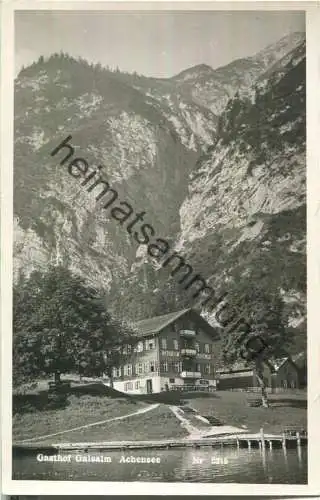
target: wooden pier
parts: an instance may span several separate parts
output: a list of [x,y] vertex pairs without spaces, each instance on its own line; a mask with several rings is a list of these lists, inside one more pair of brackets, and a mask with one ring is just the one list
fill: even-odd
[[114,451],[123,451],[137,449],[156,449],[189,448],[216,447],[232,446],[239,448],[260,448],[263,452],[267,449],[280,448],[299,448],[307,444],[307,435],[302,433],[296,432],[295,436],[287,433],[277,434],[265,434],[262,429],[259,433],[245,433],[229,435],[216,435],[211,437],[172,439],[163,440],[141,441],[90,442],[80,443],[58,443],[50,445],[33,444],[13,445],[14,452],[19,453],[44,453],[49,454],[62,452],[79,451],[85,452]]

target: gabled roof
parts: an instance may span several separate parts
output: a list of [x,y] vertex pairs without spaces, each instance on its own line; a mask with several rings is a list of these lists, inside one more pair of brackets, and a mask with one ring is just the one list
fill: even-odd
[[159,333],[167,326],[183,316],[188,313],[191,313],[196,319],[202,323],[204,329],[211,335],[216,336],[218,331],[212,327],[199,313],[192,309],[189,308],[163,315],[145,319],[133,323],[133,328],[137,331],[137,335],[142,337]]
[[294,363],[299,369],[304,367],[303,366],[305,365],[307,357],[305,351],[303,351],[299,353],[292,357],[292,359]]
[[271,364],[275,371],[278,371],[284,363],[288,360],[290,360],[288,356],[287,357],[279,358],[270,360],[270,364]]

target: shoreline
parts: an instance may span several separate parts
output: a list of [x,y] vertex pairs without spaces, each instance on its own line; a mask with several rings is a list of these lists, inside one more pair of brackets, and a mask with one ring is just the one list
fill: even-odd
[[233,446],[250,449],[251,448],[267,447],[271,449],[273,447],[278,448],[283,447],[294,448],[307,445],[308,441],[308,437],[302,437],[298,439],[295,437],[287,437],[285,438],[281,435],[264,435],[262,439],[260,434],[243,434],[239,435],[233,435],[217,436],[212,438],[192,439],[176,439],[153,441],[132,441],[73,443],[66,443],[47,445],[36,444],[28,445],[23,445],[13,444],[12,447],[13,454],[18,455],[39,453],[54,454],[73,451],[77,452],[81,451],[87,453],[89,451],[120,451],[136,449],[159,449],[182,448],[192,448],[224,446]]

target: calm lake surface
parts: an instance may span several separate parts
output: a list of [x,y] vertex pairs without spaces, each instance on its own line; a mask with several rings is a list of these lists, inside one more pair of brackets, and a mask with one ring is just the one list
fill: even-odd
[[[39,462],[36,455],[13,457],[13,479],[26,480],[64,480],[121,481],[158,481],[171,482],[254,483],[307,484],[307,447],[303,447],[299,450],[295,449],[280,449],[266,450],[265,455],[258,449],[238,449],[224,447],[223,451],[211,448],[193,449],[188,448],[167,450],[139,450],[96,453],[90,452],[91,457],[105,457],[106,463],[89,463],[76,461],[88,456],[82,452],[71,454],[70,462]],[[160,457],[160,463],[122,463],[130,457]]]

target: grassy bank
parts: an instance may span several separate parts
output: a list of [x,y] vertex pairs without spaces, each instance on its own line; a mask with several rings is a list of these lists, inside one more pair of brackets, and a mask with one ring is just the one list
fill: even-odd
[[219,391],[210,398],[198,398],[186,399],[187,403],[198,411],[204,416],[214,416],[221,420],[228,425],[239,427],[245,425],[253,432],[259,431],[262,426],[267,432],[281,432],[284,427],[292,426],[296,426],[307,429],[306,393],[289,394],[283,393],[270,396],[270,408],[256,407],[249,407],[247,404],[248,394],[240,392],[223,391]]
[[132,413],[149,405],[143,402],[135,401],[125,398],[113,398],[106,396],[101,396],[83,395],[79,396],[71,395],[68,399],[68,405],[62,408],[49,410],[44,409],[20,413],[15,413],[13,417],[13,441],[16,441],[49,434],[76,427]]
[[[159,406],[145,413],[87,428],[80,429],[39,440],[42,444],[64,442],[109,441],[166,439],[186,436],[187,432],[169,408],[170,404],[187,404],[197,410],[203,416],[214,416],[225,424],[237,427],[246,426],[249,431],[256,432],[263,426],[265,432],[280,433],[284,427],[293,426],[307,429],[306,393],[291,394],[287,393],[270,396],[271,408],[249,407],[247,403],[248,394],[239,392],[223,391],[210,394],[176,394],[168,393],[168,400],[166,405],[164,394],[153,394],[151,400],[139,396],[131,397],[98,385],[93,385],[75,389],[75,393],[69,395],[67,405],[57,409],[35,406],[23,406],[15,412],[13,419],[13,442],[42,436],[133,413],[158,402]],[[40,394],[40,401],[46,397]]]
[[[122,420],[117,420],[82,429],[76,429],[68,432],[71,429],[135,413],[141,409],[146,409],[158,401],[149,401],[144,397],[131,397],[98,383],[71,386],[66,403],[59,408],[54,409],[48,408],[48,397],[47,384],[38,384],[36,388],[26,390],[15,395],[13,402],[14,409],[13,424],[13,442],[36,438],[36,442],[43,444],[51,444],[55,442],[65,442],[111,440],[157,439],[187,436],[187,434],[166,404],[162,404],[146,413],[131,416]],[[41,437],[59,432],[68,431],[60,434],[46,438]]]
[[107,424],[90,428],[78,430],[49,439],[41,441],[42,444],[46,444],[64,442],[86,442],[134,440],[156,440],[185,437],[189,434],[180,426],[180,421],[176,418],[168,407],[164,405],[160,405],[146,414],[132,416],[126,419],[119,421],[108,422]]

